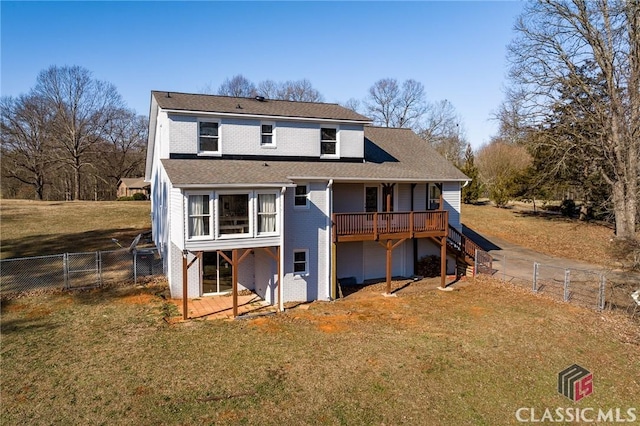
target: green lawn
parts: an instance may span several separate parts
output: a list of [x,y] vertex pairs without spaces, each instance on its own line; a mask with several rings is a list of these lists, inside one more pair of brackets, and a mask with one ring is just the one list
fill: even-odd
[[[315,302],[308,310],[292,309],[285,313],[250,320],[167,323],[163,316],[176,314],[175,309],[160,297],[165,288],[162,281],[140,288],[123,287],[17,299],[3,302],[1,362],[2,380],[1,424],[338,424],[444,424],[516,424],[515,411],[521,407],[640,407],[640,327],[627,317],[593,311],[559,303],[490,281],[470,282],[449,293],[436,290],[437,280],[410,284],[393,299],[380,296],[381,289],[367,289],[332,303]],[[576,362],[594,373],[595,392],[576,404],[556,392],[556,373]]]

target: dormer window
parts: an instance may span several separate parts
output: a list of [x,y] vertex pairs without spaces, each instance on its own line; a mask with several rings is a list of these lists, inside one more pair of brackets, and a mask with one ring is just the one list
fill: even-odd
[[271,122],[261,122],[261,147],[274,147],[276,142],[275,137],[275,123]]
[[208,153],[220,153],[220,140],[219,131],[220,123],[217,121],[199,121],[199,152],[207,154]]
[[323,127],[320,129],[321,137],[321,157],[338,157],[338,139],[337,137],[338,133],[338,129],[333,127]]

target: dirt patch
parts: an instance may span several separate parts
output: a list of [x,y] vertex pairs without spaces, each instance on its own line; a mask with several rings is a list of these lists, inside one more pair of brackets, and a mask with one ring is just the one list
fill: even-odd
[[151,303],[155,299],[154,295],[146,293],[140,293],[142,294],[132,295],[127,296],[117,299],[120,303],[126,304],[139,305],[145,305]]
[[254,319],[250,320],[250,325],[260,329],[262,331],[273,333],[277,333],[281,331],[282,327],[277,323],[268,317],[259,317]]
[[42,318],[48,316],[54,312],[50,309],[42,307],[36,307],[31,309],[30,309],[28,313],[26,314],[26,318],[31,319],[35,319]]

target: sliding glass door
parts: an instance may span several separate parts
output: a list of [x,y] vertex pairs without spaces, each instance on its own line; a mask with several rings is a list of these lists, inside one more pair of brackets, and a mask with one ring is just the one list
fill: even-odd
[[[202,294],[216,294],[229,292],[232,288],[232,265],[224,259],[225,258],[215,252],[204,252],[202,266]],[[231,258],[233,252],[229,251],[223,252],[227,257]]]

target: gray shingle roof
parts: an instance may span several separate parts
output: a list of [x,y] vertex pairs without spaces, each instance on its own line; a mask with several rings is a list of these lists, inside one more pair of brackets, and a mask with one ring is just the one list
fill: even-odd
[[369,118],[352,111],[337,104],[308,102],[298,102],[266,99],[262,101],[252,98],[244,98],[197,94],[190,94],[171,92],[152,91],[152,95],[156,100],[159,106],[164,109],[187,111],[214,112],[231,114],[296,117],[301,118],[312,118],[351,121],[367,123],[372,122]]
[[468,179],[465,175],[409,129],[365,127],[365,163],[330,162],[276,161],[209,159],[164,159],[162,162],[172,183],[176,186],[242,184],[270,184],[279,185],[292,183],[296,180],[311,179],[332,179],[339,181],[375,180],[380,181],[459,181]]

